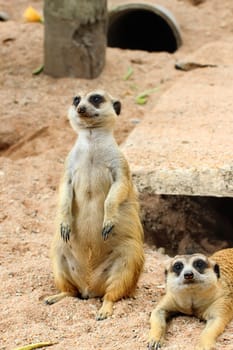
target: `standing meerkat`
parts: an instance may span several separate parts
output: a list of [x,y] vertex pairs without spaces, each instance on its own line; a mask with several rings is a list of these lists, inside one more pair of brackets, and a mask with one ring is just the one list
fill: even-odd
[[166,279],[166,293],[152,313],[150,320],[151,325],[148,348],[151,349],[160,349],[165,335],[167,318],[173,314],[180,313],[190,315],[194,315],[208,322],[201,334],[199,342],[195,349],[198,350],[213,350],[217,338],[224,330],[226,326],[233,317],[233,248],[219,250],[209,258],[202,254],[184,255],[179,255],[173,258],[165,271]]
[[121,109],[121,103],[115,100],[107,93],[103,91],[95,91],[84,95],[79,95],[75,97],[68,113],[68,117],[73,128],[78,134],[78,138],[74,146],[66,159],[64,175],[60,185],[57,227],[53,241],[51,253],[55,283],[60,293],[49,297],[45,300],[47,304],[52,304],[67,296],[87,298],[96,297],[103,297],[103,303],[97,315],[97,320],[102,320],[112,315],[114,302],[122,298],[133,294],[144,263],[143,240],[143,231],[139,215],[139,204],[127,161],[118,146],[113,135],[114,124]]

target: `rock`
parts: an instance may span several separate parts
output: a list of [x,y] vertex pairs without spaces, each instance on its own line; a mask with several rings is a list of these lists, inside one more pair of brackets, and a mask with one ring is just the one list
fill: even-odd
[[[214,68],[207,68],[203,70],[195,70],[184,74],[160,99],[157,105],[131,133],[123,146],[123,151],[128,159],[135,180],[141,193],[180,195],[190,195],[226,197],[233,197],[233,174],[232,151],[233,119],[232,113],[233,107],[232,93],[233,89],[233,71],[232,66],[227,65]],[[212,48],[208,47],[209,51],[216,49],[214,43]],[[233,55],[233,45],[231,51]]]

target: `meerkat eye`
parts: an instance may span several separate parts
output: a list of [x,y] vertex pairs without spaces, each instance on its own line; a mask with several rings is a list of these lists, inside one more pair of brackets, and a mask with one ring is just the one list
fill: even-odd
[[180,273],[182,270],[184,266],[182,262],[178,261],[173,265],[173,272],[177,273],[175,274],[180,274]]
[[105,101],[104,97],[98,94],[93,94],[95,95],[91,95],[89,99],[90,104],[91,102],[97,109],[100,105],[100,104],[104,102]]
[[200,272],[204,271],[204,270],[207,266],[207,265],[206,261],[205,261],[201,259],[198,259],[193,262],[193,267],[199,271]]
[[75,96],[73,99],[73,104],[76,108],[77,107],[81,100],[80,96]]

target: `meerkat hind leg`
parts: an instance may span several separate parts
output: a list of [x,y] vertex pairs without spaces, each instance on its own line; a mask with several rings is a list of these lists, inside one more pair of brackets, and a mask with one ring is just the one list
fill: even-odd
[[134,258],[130,259],[130,256],[127,260],[117,261],[115,263],[110,274],[109,278],[107,282],[107,287],[103,299],[103,303],[99,311],[98,311],[96,319],[98,320],[102,320],[112,315],[113,311],[113,303],[125,297],[128,297],[133,295],[139,275],[140,269],[136,262]]
[[78,295],[78,293],[76,292],[62,292],[57,294],[56,294],[48,297],[44,299],[44,302],[49,305],[51,305],[61,300],[66,297],[77,297]]
[[51,305],[61,300],[66,297],[78,297],[79,295],[79,290],[71,284],[65,279],[62,279],[58,277],[56,278],[55,279],[55,284],[58,289],[58,290],[62,291],[60,293],[50,296],[44,299],[44,302],[49,305]]

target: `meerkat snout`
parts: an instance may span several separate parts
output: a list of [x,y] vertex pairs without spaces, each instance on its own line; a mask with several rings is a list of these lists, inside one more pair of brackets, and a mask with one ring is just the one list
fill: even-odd
[[187,280],[193,280],[194,279],[194,275],[192,271],[188,271],[184,273],[184,279]]
[[85,114],[86,112],[86,107],[84,106],[79,106],[77,110],[79,114]]
[[79,96],[75,96],[73,99],[73,105],[76,109],[79,114],[81,114],[81,115],[86,113],[87,111],[87,109],[85,105],[84,104],[80,105],[81,99],[81,97]]

